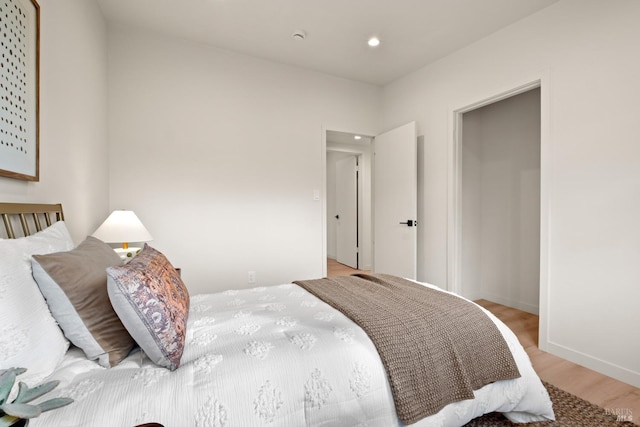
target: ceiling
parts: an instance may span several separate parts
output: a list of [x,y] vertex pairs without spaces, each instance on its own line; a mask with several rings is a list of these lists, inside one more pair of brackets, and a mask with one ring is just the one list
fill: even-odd
[[[361,145],[370,145],[373,139],[371,136],[361,135],[357,135],[352,133],[341,132],[337,131],[327,130],[326,133],[326,140],[327,144],[338,144]],[[359,136],[358,140],[354,137]]]
[[[372,84],[383,85],[393,81],[550,5],[560,0],[96,0],[108,22],[142,28],[265,59]],[[377,48],[368,47],[367,40],[376,35],[382,42]],[[293,39],[292,34],[301,29],[307,34],[304,40]]]

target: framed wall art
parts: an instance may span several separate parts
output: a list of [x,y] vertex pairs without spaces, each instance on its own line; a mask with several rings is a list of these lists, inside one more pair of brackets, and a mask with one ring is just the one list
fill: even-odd
[[0,176],[30,181],[39,181],[39,17],[39,6],[36,0],[0,0]]

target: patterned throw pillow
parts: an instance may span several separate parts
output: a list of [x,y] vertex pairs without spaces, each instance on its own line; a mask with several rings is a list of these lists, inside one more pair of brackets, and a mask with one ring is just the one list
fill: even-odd
[[110,299],[114,309],[131,335],[151,360],[155,363],[173,370],[178,369],[183,351],[188,317],[190,299],[187,289],[176,270],[162,253],[145,244],[143,250],[126,265],[107,268],[107,287]]

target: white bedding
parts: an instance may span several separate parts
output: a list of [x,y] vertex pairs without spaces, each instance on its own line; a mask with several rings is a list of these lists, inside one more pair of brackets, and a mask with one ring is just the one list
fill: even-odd
[[[401,425],[396,416],[391,393],[381,361],[367,335],[348,318],[296,285],[285,285],[192,296],[185,349],[180,368],[173,372],[153,364],[140,351],[132,354],[115,368],[106,369],[85,358],[81,351],[72,348],[51,378],[62,381],[53,394],[75,398],[74,403],[31,420],[31,426],[66,427],[130,427],[147,422],[158,422],[166,427],[261,426],[378,426],[385,427]],[[490,384],[475,392],[476,399],[451,404],[438,413],[421,421],[413,426],[458,426],[486,412],[503,411],[514,421],[553,419],[551,402],[515,335],[503,324],[492,316],[513,352],[522,378]]]

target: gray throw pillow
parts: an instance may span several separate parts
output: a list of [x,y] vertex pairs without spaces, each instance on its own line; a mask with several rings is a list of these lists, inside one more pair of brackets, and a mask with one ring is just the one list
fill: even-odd
[[122,261],[109,245],[89,235],[77,248],[67,252],[61,252],[45,255],[34,255],[32,259],[33,276],[46,300],[51,312],[66,336],[73,344],[82,349],[90,360],[97,360],[99,364],[105,367],[114,366],[127,356],[136,343],[121,322],[111,304],[107,290],[107,267],[122,265]]

